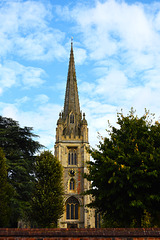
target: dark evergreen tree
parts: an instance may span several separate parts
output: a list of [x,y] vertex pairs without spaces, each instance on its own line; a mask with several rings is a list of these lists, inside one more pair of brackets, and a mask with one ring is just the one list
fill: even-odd
[[9,183],[14,187],[14,193],[12,197],[12,202],[11,206],[12,212],[10,220],[10,227],[17,227],[18,220],[22,219],[26,219],[28,210],[30,205],[29,203],[30,201],[33,188],[33,182],[34,178],[33,173],[33,168],[35,159],[34,155],[42,146],[38,143],[40,142],[33,140],[38,136],[32,133],[32,128],[28,127],[23,128],[19,126],[19,123],[11,119],[0,116],[0,146],[3,150],[7,159],[8,169],[8,175]]
[[154,118],[147,111],[142,117],[138,118],[132,109],[126,117],[121,113],[118,114],[117,124],[119,125],[118,128],[110,126],[110,130],[108,130],[109,136],[104,138],[99,142],[98,149],[90,149],[90,153],[94,160],[89,162],[89,173],[85,176],[91,183],[91,189],[86,193],[92,195],[94,200],[89,206],[94,207],[104,216],[106,226],[111,227],[143,227],[160,226],[160,143],[160,122],[154,122]]
[[3,151],[0,147],[0,228],[5,227],[7,227],[9,224],[11,212],[11,197],[13,193],[13,189],[11,185],[8,183],[7,172],[7,165],[5,156]]
[[62,175],[62,167],[59,161],[54,157],[50,151],[44,151],[36,158],[35,175],[36,182],[35,183],[35,190],[33,198],[32,207],[32,219],[36,222],[38,227],[56,227],[58,219],[62,216],[63,212],[63,198]]

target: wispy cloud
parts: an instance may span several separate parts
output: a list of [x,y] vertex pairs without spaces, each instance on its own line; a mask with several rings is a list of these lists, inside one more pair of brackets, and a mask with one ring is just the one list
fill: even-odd
[[0,65],[0,80],[2,92],[6,89],[15,86],[17,86],[25,88],[34,87],[40,86],[44,82],[43,78],[45,75],[45,73],[43,69],[31,67],[26,67],[16,62],[12,61],[5,61],[4,63]]
[[32,110],[30,107],[30,111],[28,111],[22,110],[21,105],[23,105],[25,101],[27,101],[31,104],[33,104],[34,100],[38,100],[36,98],[40,96],[36,96],[35,99],[28,99],[29,98],[25,97],[22,99],[17,99],[15,103],[9,104],[0,102],[0,110],[3,116],[11,118],[15,120],[20,121],[19,122],[21,126],[26,126],[33,127],[34,131],[34,133],[38,134],[41,138],[39,139],[40,143],[49,148],[52,149],[54,148],[55,136],[55,128],[59,112],[61,108],[61,106],[60,105],[52,104],[47,104],[43,102],[44,103],[41,102],[40,106],[38,106],[36,110]]
[[51,11],[51,4],[44,4],[39,1],[10,1],[1,3],[0,12],[0,52],[1,56],[5,56],[7,54],[19,55],[21,57],[28,60],[42,60],[49,61],[55,59],[63,58],[66,53],[65,49],[62,45],[62,41],[64,40],[65,34],[61,31],[57,29],[50,26],[50,21],[52,16]]
[[[92,146],[97,140],[97,130],[104,135],[108,118],[113,125],[116,121],[116,112],[123,108],[127,113],[132,106],[136,109],[138,114],[143,114],[145,107],[155,113],[159,114],[160,110],[159,102],[160,98],[160,3],[151,1],[144,4],[143,1],[120,1],[116,0],[94,1],[83,1],[70,3],[66,1],[65,5],[58,2],[59,6],[54,6],[54,1],[13,1],[0,1],[0,94],[4,101],[0,103],[0,110],[3,115],[12,117],[23,125],[33,126],[37,133],[41,136],[44,145],[51,146],[54,142],[54,136],[53,131],[55,130],[58,113],[62,108],[64,97],[67,75],[68,60],[70,48],[70,38],[74,32],[74,50],[81,107],[82,111],[86,112],[86,118],[89,125],[90,141]],[[4,100],[8,92],[12,92],[12,88],[16,93],[12,100]]]
[[155,85],[159,88],[158,80],[160,75],[160,50],[159,46],[160,38],[159,28],[160,22],[160,3],[147,4],[137,3],[127,4],[126,2],[122,1],[109,0],[101,3],[98,0],[93,7],[82,5],[78,5],[71,10],[67,7],[58,9],[58,13],[70,20],[75,20],[77,25],[77,31],[83,35],[83,39],[82,40],[88,51],[90,59],[99,62],[99,67],[97,70],[102,73],[104,72],[100,79],[95,79],[95,86],[96,84],[95,94],[101,94],[114,102],[117,98],[117,102],[127,96],[127,91],[133,92],[133,89],[136,94],[136,87],[139,92],[141,86]]
[[[160,2],[152,2],[144,4],[134,1],[130,4],[124,1],[109,0],[107,1],[96,1],[92,6],[84,4],[79,4],[71,8],[66,6],[57,8],[57,14],[67,20],[73,23],[77,33],[81,35],[81,39],[87,51],[87,56],[86,61],[92,63],[92,70],[95,74],[91,81],[80,82],[80,90],[83,98],[87,103],[85,109],[88,114],[93,132],[99,131],[101,125],[105,126],[106,116],[115,121],[114,114],[116,117],[116,110],[123,108],[128,111],[132,107],[136,108],[138,114],[144,114],[144,108],[151,109],[151,111],[158,113],[160,112],[159,102],[160,82],[160,22]],[[98,102],[94,104],[95,108],[91,108],[92,104],[90,99]],[[104,109],[104,116],[100,113],[99,109]],[[115,109],[111,114],[109,108]]]

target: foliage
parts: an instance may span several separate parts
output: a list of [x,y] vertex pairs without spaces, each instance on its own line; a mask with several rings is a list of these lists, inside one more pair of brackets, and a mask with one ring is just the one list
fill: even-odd
[[27,127],[21,128],[17,122],[11,119],[0,116],[0,146],[3,150],[7,159],[8,169],[8,178],[10,183],[14,189],[14,193],[12,197],[11,206],[12,212],[10,220],[10,227],[17,227],[18,219],[26,218],[26,214],[28,210],[29,206],[29,202],[31,198],[31,194],[33,189],[33,166],[35,159],[34,154],[42,147],[38,142],[33,139],[38,136],[32,133],[32,128]]
[[33,196],[32,207],[32,217],[36,222],[38,227],[56,227],[58,219],[62,216],[63,212],[63,198],[62,175],[62,167],[59,161],[54,157],[50,151],[44,151],[36,158],[35,175],[36,182],[35,185],[35,191]]
[[138,118],[132,108],[130,112],[127,116],[123,116],[122,112],[117,115],[117,120],[118,128],[111,126],[108,131],[109,137],[102,138],[98,145],[98,149],[91,149],[89,150],[94,160],[89,162],[89,173],[84,176],[91,182],[91,189],[85,193],[88,194],[92,194],[94,200],[90,205],[90,207],[95,207],[104,216],[104,220],[108,227],[110,227],[109,222],[114,227],[127,227],[160,226],[159,216],[160,218],[160,156],[160,124],[157,120],[154,124],[154,116],[150,114],[146,111],[142,117]]
[[10,217],[10,212],[11,214],[10,207],[10,202],[11,196],[13,192],[13,190],[11,186],[8,182],[7,177],[7,168],[6,159],[3,151],[0,147],[0,226],[1,228],[4,227],[8,226]]

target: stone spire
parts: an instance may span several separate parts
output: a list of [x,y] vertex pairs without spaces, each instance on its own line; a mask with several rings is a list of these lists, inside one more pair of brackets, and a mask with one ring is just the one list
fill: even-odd
[[79,100],[77,84],[76,75],[74,59],[73,47],[73,43],[71,40],[71,47],[70,56],[68,72],[67,83],[66,88],[65,99],[64,106],[63,119],[65,120],[70,113],[71,112],[72,112],[76,115],[74,116],[80,116],[80,109]]

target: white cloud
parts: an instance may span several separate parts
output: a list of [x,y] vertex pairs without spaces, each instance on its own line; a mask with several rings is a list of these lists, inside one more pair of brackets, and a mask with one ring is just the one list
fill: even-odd
[[42,78],[44,74],[44,70],[40,69],[41,68],[27,67],[22,67],[22,71],[21,71],[17,74],[20,74],[22,76],[22,80],[25,87],[37,87],[43,83],[45,81],[43,80],[42,79]]
[[30,87],[37,87],[42,84],[43,84],[44,81],[43,78],[45,75],[44,69],[31,67],[26,67],[16,62],[12,61],[5,61],[4,63],[0,65],[0,79],[1,87],[3,90],[7,88],[10,88],[15,85],[15,86]]
[[0,95],[2,95],[3,91],[3,90],[0,86]]
[[66,56],[66,52],[64,48],[59,42],[64,36],[60,31],[56,30],[43,30],[43,32],[39,32],[39,28],[38,31],[28,35],[24,37],[19,36],[16,40],[16,42],[15,42],[18,55],[28,60],[44,60],[49,61],[54,59],[55,58],[62,58]]
[[[117,109],[123,108],[126,113],[133,106],[141,116],[145,107],[153,112],[160,112],[159,101],[160,103],[160,83],[159,79],[160,73],[160,50],[159,46],[160,40],[160,3],[146,4],[135,2],[128,4],[124,1],[108,0],[105,1],[97,1],[92,4],[79,4],[73,7],[61,7],[57,8],[58,18],[51,20],[53,12],[51,5],[37,1],[5,1],[0,6],[0,59],[7,58],[10,53],[11,60],[16,56],[15,61],[8,61],[2,59],[0,67],[0,79],[1,85],[0,94],[2,94],[3,90],[15,86],[26,88],[37,87],[44,83],[45,71],[41,68],[31,67],[33,62],[26,64],[27,61],[34,60],[32,61],[42,60],[46,61],[66,59],[67,54],[70,49],[70,43],[68,35],[73,31],[78,41],[74,41],[75,64],[78,65],[85,64],[81,77],[87,81],[80,80],[78,85],[80,96],[81,109],[86,113],[86,118],[89,124],[90,142],[93,146],[97,141],[97,132],[99,131],[102,135],[106,135],[107,119],[114,125],[116,122],[116,115]],[[50,104],[50,96],[38,91],[32,100],[33,105],[28,113],[24,106],[22,111],[23,104],[31,104],[31,97],[25,96],[16,100],[14,104],[0,104],[0,108],[3,115],[7,116],[19,121],[21,125],[33,126],[35,130],[41,137],[41,143],[51,147],[53,146],[56,126],[56,122],[58,118],[58,114],[62,107],[57,104]],[[63,88],[63,100],[66,82],[61,71],[58,78],[55,70],[54,77],[60,81],[53,82],[55,96],[57,91],[61,93]],[[25,66],[16,61],[25,60]],[[47,68],[50,72],[49,64]],[[67,41],[65,45],[63,41]]]
[[25,103],[31,100],[30,99],[30,98],[26,96],[23,97],[19,99],[15,99],[16,105],[20,105]]
[[48,102],[49,101],[49,97],[47,95],[43,94],[40,94],[36,96],[35,101],[36,102],[39,104],[44,104]]
[[[46,104],[42,106],[38,107],[37,107],[35,111],[33,110],[28,111],[20,110],[20,101],[17,103],[9,104],[0,102],[0,110],[2,114],[2,116],[11,118],[19,122],[21,127],[22,126],[33,127],[33,131],[40,136],[40,139],[38,139],[39,142],[50,149],[53,148],[55,141],[55,136],[56,124],[61,106],[54,104]],[[21,101],[21,104],[23,104],[23,101]],[[27,100],[26,98],[22,100]]]
[[102,2],[96,1],[92,7],[84,4],[77,4],[77,6],[71,9],[66,7],[59,7],[57,11],[59,15],[64,17],[68,21],[76,21],[75,27],[74,27],[79,34],[81,34],[83,43],[86,47],[89,54],[90,60],[94,61],[94,65],[93,65],[96,75],[92,82],[81,82],[79,88],[82,92],[82,95],[88,93],[87,98],[97,99],[118,107],[130,109],[132,106],[142,111],[145,107],[158,110],[158,103],[160,87],[159,79],[160,73],[160,50],[159,46],[160,38],[159,26],[160,20],[160,5],[158,2],[146,4],[135,2],[129,4],[124,1],[107,0]]
[[160,54],[159,41],[160,43],[160,32],[157,30],[159,21],[160,4],[148,4],[143,5],[137,2],[137,3],[128,4],[123,1],[109,0],[104,2],[96,1],[95,6],[90,7],[80,4],[71,10],[66,7],[58,8],[58,13],[66,19],[75,20],[77,24],[75,28],[77,32],[81,33],[83,37],[82,40],[89,51],[91,59],[96,60],[108,59],[112,61],[112,64],[119,63],[123,64],[127,62],[129,68],[134,67],[137,71],[141,68],[147,68],[150,64],[154,66],[154,62],[153,59],[155,54]]
[[109,0],[103,3],[97,2],[96,6],[90,9],[86,8],[78,8],[74,9],[71,15],[76,20],[79,27],[79,31],[83,32],[85,38],[85,42],[87,46],[91,51],[91,56],[96,59],[97,58],[103,58],[107,55],[113,55],[117,50],[121,48],[128,49],[145,50],[149,47],[154,47],[154,43],[158,37],[154,31],[151,20],[150,21],[150,16],[146,14],[143,5],[137,4],[128,5],[128,4],[124,2],[120,2],[113,0]]
[[78,89],[81,90],[79,91],[85,95],[88,93],[91,97],[92,94],[94,94],[96,87],[95,83],[93,83],[82,81],[84,82],[80,82]]
[[95,147],[98,142],[99,142],[98,137],[98,133],[103,136],[107,136],[107,134],[106,130],[108,126],[108,119],[110,122],[110,124],[115,125],[116,123],[116,119],[117,107],[109,104],[104,103],[98,100],[90,100],[90,99],[86,97],[80,99],[81,104],[81,108],[86,115],[86,119],[88,123],[89,133],[89,142],[92,147]]
[[86,52],[87,51],[81,48],[74,48],[74,53],[76,62],[75,60],[75,64],[80,65],[78,64],[83,64],[87,57]]
[[0,33],[0,59],[4,56],[5,56],[9,53],[13,51],[13,42],[9,39],[7,35],[1,32]]
[[50,3],[44,4],[39,1],[7,1],[0,5],[0,51],[1,57],[9,54],[18,55],[28,60],[45,60],[49,61],[55,58],[60,59],[66,57],[66,52],[65,48],[61,44],[64,39],[65,34],[59,30],[55,29],[51,26],[49,21],[52,16],[52,11]]
[[15,83],[16,85],[16,75],[15,71],[10,68],[9,68],[6,66],[1,64],[0,67],[0,81],[2,89],[5,88],[9,88],[13,86]]
[[124,73],[123,72],[118,70],[112,69],[106,76],[105,78],[102,78],[98,80],[98,86],[95,92],[97,94],[101,94],[108,97],[114,97],[115,94],[127,87],[127,84],[128,80]]
[[14,104],[10,104],[0,103],[0,107],[2,116],[6,117],[11,118],[14,120],[18,120],[17,117],[18,110],[16,106]]
[[103,103],[99,101],[91,100],[86,98],[84,99],[85,98],[81,99],[82,107],[84,111],[89,112],[89,115],[98,116],[113,113],[116,111],[116,107],[105,103]]

